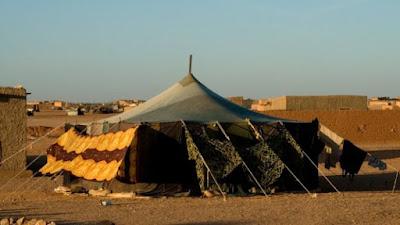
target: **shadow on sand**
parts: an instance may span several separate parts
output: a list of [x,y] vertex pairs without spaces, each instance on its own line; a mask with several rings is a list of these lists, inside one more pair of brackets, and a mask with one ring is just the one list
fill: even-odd
[[250,224],[250,222],[242,221],[208,221],[206,222],[198,222],[180,223],[168,224],[171,225],[243,225]]
[[32,213],[32,210],[35,208],[23,208],[21,209],[4,209],[0,210],[0,218],[5,218],[9,217],[18,218],[24,217],[29,219],[46,217],[53,216],[57,216],[67,214],[65,213]]
[[32,211],[36,208],[19,208],[17,209],[4,209],[0,210],[0,218],[8,218],[13,217],[11,218],[17,219],[23,217],[27,219],[42,219],[50,221],[54,221],[57,225],[114,225],[114,223],[110,221],[106,220],[92,221],[74,221],[56,220],[52,220],[48,218],[54,217],[53,218],[61,215],[65,215],[68,213],[42,213],[38,212],[32,213]]
[[[374,174],[370,174],[356,175],[352,181],[349,177],[344,177],[340,175],[334,176],[328,176],[328,179],[341,191],[367,191],[371,192],[376,191],[392,191],[396,175],[395,171],[390,173]],[[320,185],[322,192],[334,192],[333,188],[328,184],[326,180],[320,177]],[[400,180],[398,180],[395,190],[397,191],[400,190]]]
[[54,222],[58,225],[116,225],[112,222],[107,220],[103,220],[99,221],[87,221],[83,222],[77,221],[56,221]]

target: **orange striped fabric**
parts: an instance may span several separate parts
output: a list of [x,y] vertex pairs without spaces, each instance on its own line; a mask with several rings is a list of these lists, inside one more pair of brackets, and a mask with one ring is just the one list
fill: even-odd
[[[105,181],[109,181],[115,177],[121,164],[126,151],[130,146],[135,135],[136,135],[137,127],[114,133],[109,133],[96,136],[88,136],[80,135],[72,128],[67,132],[60,136],[55,144],[48,150],[47,159],[47,164],[40,169],[41,174],[54,174],[63,170],[71,172],[74,175],[88,180]],[[104,155],[105,152],[108,157],[116,153],[112,160],[100,160],[95,156]],[[55,154],[51,149],[61,149],[63,154]],[[93,149],[95,153],[91,153],[93,157],[92,158],[84,152],[93,152]],[[66,155],[72,155],[74,158],[62,158]],[[124,154],[120,153],[124,150]]]

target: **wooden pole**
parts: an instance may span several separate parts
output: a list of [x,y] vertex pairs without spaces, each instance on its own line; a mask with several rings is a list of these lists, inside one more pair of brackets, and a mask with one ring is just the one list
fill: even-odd
[[192,74],[192,71],[191,73],[192,69],[192,55],[190,55],[189,60],[189,74]]

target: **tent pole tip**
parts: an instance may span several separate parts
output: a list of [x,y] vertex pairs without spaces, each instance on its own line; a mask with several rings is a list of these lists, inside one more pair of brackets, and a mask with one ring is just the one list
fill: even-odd
[[192,72],[192,54],[190,54],[189,59],[189,74],[193,73]]

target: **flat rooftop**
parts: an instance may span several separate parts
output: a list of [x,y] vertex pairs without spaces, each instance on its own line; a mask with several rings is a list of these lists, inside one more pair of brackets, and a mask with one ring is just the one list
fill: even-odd
[[27,89],[22,88],[6,87],[0,87],[0,95],[10,96],[14,96],[25,97],[27,95],[26,90]]

